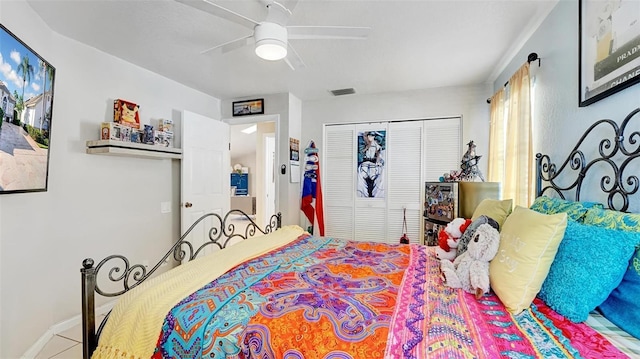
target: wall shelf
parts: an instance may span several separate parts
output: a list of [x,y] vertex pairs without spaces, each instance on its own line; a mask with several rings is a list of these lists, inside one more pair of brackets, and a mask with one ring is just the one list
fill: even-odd
[[182,150],[178,148],[174,148],[144,144],[110,140],[86,141],[86,154],[93,154],[132,157],[158,159],[182,159]]

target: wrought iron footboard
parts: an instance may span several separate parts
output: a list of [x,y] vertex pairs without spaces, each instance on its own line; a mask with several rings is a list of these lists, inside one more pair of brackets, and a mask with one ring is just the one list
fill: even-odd
[[[197,219],[181,237],[151,269],[142,264],[132,264],[127,257],[117,254],[109,256],[103,259],[96,265],[92,258],[83,259],[81,271],[82,285],[82,321],[83,343],[83,359],[89,359],[97,346],[98,339],[109,317],[110,311],[96,329],[95,298],[96,293],[105,297],[117,297],[136,287],[152,275],[170,257],[179,262],[190,261],[196,258],[205,248],[215,245],[220,249],[224,249],[231,239],[246,239],[255,235],[259,232],[263,234],[270,233],[281,227],[281,213],[272,216],[263,230],[244,212],[240,210],[231,210],[222,217],[215,213],[208,213]],[[209,240],[197,248],[186,239],[193,229],[201,222],[208,217],[214,218],[214,223],[208,232]],[[103,290],[98,283],[97,276],[100,271],[104,272],[108,268],[108,282],[117,282],[118,290]],[[240,215],[249,221],[243,232],[236,230],[236,225],[230,222],[230,215]]]

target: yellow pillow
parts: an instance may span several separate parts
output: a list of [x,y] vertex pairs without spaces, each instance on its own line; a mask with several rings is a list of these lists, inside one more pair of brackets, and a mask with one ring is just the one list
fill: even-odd
[[476,208],[471,219],[474,220],[481,216],[481,215],[485,215],[495,220],[499,225],[500,231],[506,219],[512,211],[512,199],[503,200],[487,199],[483,199],[480,203]]
[[542,214],[521,206],[516,206],[512,214],[506,219],[500,235],[500,246],[497,254],[490,263],[490,284],[496,294],[511,313],[516,314],[529,307],[540,289],[547,276],[567,226],[567,213],[562,213],[550,215]]

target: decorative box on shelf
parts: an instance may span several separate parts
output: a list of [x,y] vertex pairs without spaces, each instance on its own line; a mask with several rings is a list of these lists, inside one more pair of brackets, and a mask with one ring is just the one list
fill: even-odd
[[140,121],[139,110],[140,106],[132,102],[120,99],[116,99],[114,102],[114,122],[118,123],[124,126],[131,127],[136,129],[140,128]]
[[445,227],[447,223],[458,217],[470,219],[479,203],[485,198],[500,199],[500,183],[496,182],[425,182],[424,224],[424,243],[429,246],[433,246],[437,245],[439,231]]
[[169,119],[159,119],[158,122],[158,130],[164,132],[173,132],[173,120]]
[[120,156],[124,156],[144,158],[167,159],[182,159],[182,149],[157,145],[153,145],[131,142],[127,142],[112,140],[98,140],[96,141],[87,141],[86,144],[87,148],[85,153],[92,154],[113,155]]

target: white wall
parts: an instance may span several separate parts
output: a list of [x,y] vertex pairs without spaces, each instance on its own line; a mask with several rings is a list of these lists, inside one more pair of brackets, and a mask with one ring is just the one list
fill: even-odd
[[[298,98],[291,94],[289,96],[288,137],[283,147],[281,143],[280,148],[281,152],[284,146],[284,157],[280,160],[284,163],[287,163],[288,201],[288,207],[291,211],[287,215],[291,223],[295,223],[302,225],[301,219],[302,211],[300,210],[301,202],[301,180],[295,183],[291,183],[291,169],[289,155],[290,145],[289,138],[294,138],[300,140],[302,135],[301,129],[302,125],[302,102]],[[300,169],[302,173],[304,157],[300,161],[301,167]],[[300,141],[301,148],[303,145],[303,141]]]
[[[0,267],[2,287],[0,316],[3,328],[1,340],[0,358],[19,358],[50,326],[80,313],[80,266],[85,256],[100,259],[110,254],[121,253],[136,261],[157,259],[179,234],[179,161],[143,159],[89,155],[85,153],[85,141],[99,138],[99,123],[112,119],[112,102],[114,98],[128,99],[141,105],[141,121],[148,124],[151,118],[175,118],[181,109],[185,109],[220,119],[220,101],[155,74],[52,32],[24,1],[1,2],[0,22],[56,67],[56,73],[50,156],[49,191],[41,193],[12,194],[0,196]],[[172,201],[172,214],[160,214],[161,201]]]
[[[261,177],[255,177],[256,191],[256,213],[257,223],[263,228],[266,224],[263,219],[266,206],[265,201],[263,200],[266,190],[266,184],[264,178],[266,171],[264,157],[265,159],[265,151],[264,136],[267,134],[275,134],[276,130],[275,122],[263,122],[257,124],[256,139],[256,152],[255,156],[256,168],[256,173]],[[277,167],[275,163],[273,167]],[[277,173],[273,175],[277,176]]]
[[[3,309],[2,302],[3,293],[2,286],[2,274],[1,276],[3,266],[2,265],[2,244],[3,240],[2,219],[2,206],[0,201],[0,355],[4,354],[3,349],[3,342],[1,338],[3,338],[2,321],[3,323],[2,307]],[[2,7],[3,9],[3,2],[0,1],[0,14],[3,13]],[[3,22],[2,16],[0,15],[0,22]],[[5,120],[2,118],[0,118],[0,121]]]
[[[525,61],[529,52],[536,52],[541,58],[541,68],[535,63],[531,63],[531,72],[535,79],[533,119],[534,123],[533,146],[534,153],[542,152],[550,155],[552,160],[559,165],[568,155],[587,128],[598,120],[606,118],[613,120],[620,124],[626,115],[634,109],[640,107],[640,83],[628,88],[581,109],[578,105],[578,3],[574,1],[560,1],[498,78],[493,85],[495,90],[502,86]],[[630,211],[640,212],[640,200],[634,198],[631,202]],[[640,165],[636,160],[635,168],[627,171],[627,175],[640,173]],[[636,129],[640,126],[637,116],[629,125]],[[602,139],[596,136],[588,141],[595,146]]]
[[[0,338],[4,337],[2,330],[2,324],[3,320],[2,311],[2,299],[3,295],[2,286],[2,277],[3,279],[2,270],[2,202],[0,202]],[[2,340],[0,339],[0,355],[4,353],[2,350],[3,346],[2,344]],[[2,14],[2,3],[0,0],[0,14]],[[2,21],[2,17],[0,15],[0,21]],[[4,119],[0,119],[1,122]]]
[[[2,300],[4,293],[2,282],[2,272],[3,264],[2,266],[3,261],[2,260],[3,256],[2,249],[3,237],[2,214],[2,206],[0,201],[0,356],[4,354],[3,348],[4,349],[3,341],[1,338],[3,338],[3,316],[2,307],[3,309]],[[0,1],[0,14],[4,13],[3,12],[3,2]],[[1,14],[0,16],[0,22],[4,22]]]

